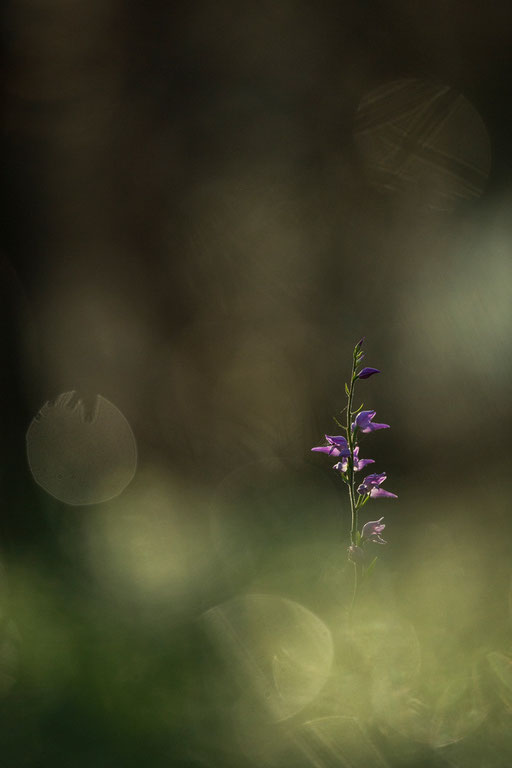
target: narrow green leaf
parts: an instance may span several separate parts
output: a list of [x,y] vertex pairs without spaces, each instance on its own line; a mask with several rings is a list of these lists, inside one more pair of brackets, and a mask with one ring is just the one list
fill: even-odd
[[350,395],[350,391],[348,386],[346,382],[345,384],[345,392],[347,395],[348,396]]
[[373,570],[378,559],[377,555],[372,561],[368,567],[363,571],[363,575],[362,579],[363,581],[367,579]]

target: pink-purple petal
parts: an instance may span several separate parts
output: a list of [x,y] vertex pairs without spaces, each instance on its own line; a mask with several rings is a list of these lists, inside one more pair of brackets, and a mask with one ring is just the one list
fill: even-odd
[[385,518],[381,517],[378,521],[370,521],[365,524],[362,529],[361,534],[362,539],[370,541],[377,543],[383,544],[387,543],[380,535],[384,529],[386,525],[381,521]]
[[352,431],[356,427],[363,433],[369,433],[380,429],[389,428],[389,425],[380,423],[374,423],[372,421],[376,414],[376,410],[362,411],[357,415],[353,424],[352,425]]
[[376,415],[376,411],[372,410],[367,410],[365,411],[360,411],[357,415],[353,424],[352,425],[352,430],[356,427],[360,429],[362,433],[370,431],[369,427],[372,419]]
[[386,526],[383,522],[384,516],[375,521],[368,521],[363,527],[361,533],[362,537],[365,538],[376,533],[381,533]]
[[383,498],[385,497],[390,498],[398,498],[398,496],[381,488],[374,487],[370,492],[370,498]]
[[384,471],[383,473],[372,473],[366,476],[363,481],[364,485],[373,486],[380,485],[387,479],[387,475]]
[[367,432],[371,432],[382,429],[389,428],[391,426],[383,423],[370,423],[368,429],[363,431]]
[[355,471],[359,471],[365,467],[370,464],[375,463],[375,460],[371,459],[362,459],[357,461],[357,468],[354,464],[354,467]]
[[348,447],[348,443],[346,438],[343,436],[333,436],[325,435],[325,439],[331,444],[339,446]]
[[311,451],[316,452],[324,453],[335,458],[344,457],[349,455],[349,448],[344,448],[341,450],[334,445],[328,445],[326,446],[320,446],[312,448]]

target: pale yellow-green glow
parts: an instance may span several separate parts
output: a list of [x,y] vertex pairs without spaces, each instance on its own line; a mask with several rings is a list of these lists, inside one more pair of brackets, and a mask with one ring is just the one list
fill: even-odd
[[201,617],[203,626],[217,648],[224,662],[227,677],[233,679],[240,692],[239,704],[246,717],[261,717],[262,713],[272,720],[277,721],[289,718],[299,712],[316,697],[328,679],[333,659],[333,651],[331,635],[326,625],[311,612],[299,604],[276,595],[249,594],[212,608]]
[[168,600],[171,607],[176,599],[181,604],[194,597],[211,563],[211,557],[200,512],[205,499],[183,489],[179,482],[165,474],[154,470],[141,474],[129,491],[117,500],[101,507],[89,517],[86,528],[86,547],[92,571],[107,591],[136,600]]
[[[330,553],[328,562],[306,556],[316,542],[298,534],[287,549],[283,541],[261,561],[259,570],[240,557],[227,584],[236,591],[233,598],[201,608],[218,552],[212,548],[208,530],[195,514],[206,509],[209,501],[156,468],[140,474],[124,495],[84,514],[72,548],[72,529],[62,543],[66,551],[86,553],[86,573],[97,593],[89,629],[83,622],[90,608],[78,601],[65,613],[66,584],[43,577],[27,564],[11,572],[12,605],[23,628],[14,645],[20,644],[22,678],[41,688],[50,687],[57,701],[80,678],[84,658],[89,666],[83,696],[100,696],[109,701],[108,720],[114,728],[130,722],[148,737],[168,727],[185,708],[193,739],[269,768],[283,766],[382,765],[415,761],[428,749],[453,756],[456,765],[463,765],[465,750],[485,750],[486,733],[507,743],[502,719],[511,707],[512,627],[507,641],[491,625],[486,633],[474,632],[491,579],[492,542],[481,542],[462,524],[465,514],[473,515],[484,499],[476,493],[445,501],[446,521],[442,527],[427,518],[433,503],[432,493],[416,494],[410,486],[401,489],[420,520],[405,553],[392,548],[399,537],[398,512],[387,512],[388,528],[396,532],[388,548],[373,548],[382,555],[371,580],[362,587],[350,622],[348,614],[353,574],[342,549],[317,527],[316,537]],[[193,618],[186,631],[191,643],[180,684],[176,684],[177,668],[169,666],[176,630],[174,626],[154,624],[156,655],[146,653],[146,612],[156,609],[158,616],[172,616],[183,609]],[[286,575],[298,557],[303,568],[291,579]],[[203,722],[215,715],[216,728],[205,732]],[[497,511],[506,499],[498,492],[492,497]],[[506,595],[503,601],[503,622],[508,621]],[[130,626],[130,641],[117,627]],[[252,581],[249,589],[242,584],[247,575]],[[291,587],[301,593],[290,597]],[[302,512],[296,499],[295,514]]]

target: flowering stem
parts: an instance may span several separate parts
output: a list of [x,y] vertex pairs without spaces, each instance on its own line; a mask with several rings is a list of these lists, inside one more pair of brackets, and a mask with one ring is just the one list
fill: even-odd
[[353,355],[352,367],[350,381],[350,386],[348,390],[347,421],[346,429],[348,446],[351,454],[348,458],[348,483],[351,511],[351,544],[356,545],[357,517],[357,507],[355,499],[354,482],[354,461],[353,457],[354,437],[351,427],[352,409],[352,402],[354,390],[354,386],[356,379],[355,372],[357,361],[358,346],[356,344]]
[[[339,428],[346,432],[346,437],[341,435],[325,435],[326,445],[316,446],[310,450],[325,454],[330,457],[339,459],[333,468],[338,472],[341,479],[348,487],[351,513],[350,545],[348,549],[348,558],[354,565],[354,588],[350,612],[350,616],[357,597],[358,588],[367,577],[375,564],[376,556],[367,567],[368,557],[364,549],[368,542],[386,543],[380,535],[385,527],[382,517],[377,520],[367,522],[359,532],[358,527],[358,513],[371,498],[397,498],[395,494],[380,487],[386,479],[386,473],[372,473],[364,477],[363,481],[356,485],[355,474],[366,466],[375,463],[373,459],[363,459],[359,457],[359,436],[379,430],[389,428],[388,424],[374,422],[376,411],[369,409],[364,410],[363,402],[354,412],[352,408],[356,381],[360,379],[366,379],[381,372],[378,369],[366,366],[360,369],[359,364],[366,354],[361,351],[364,337],[354,346],[350,378],[350,382],[345,384],[347,403],[335,421]],[[346,409],[346,419],[342,418]]]

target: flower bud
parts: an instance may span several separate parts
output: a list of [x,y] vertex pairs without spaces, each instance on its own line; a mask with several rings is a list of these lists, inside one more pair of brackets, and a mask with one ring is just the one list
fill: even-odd
[[348,548],[348,559],[352,562],[361,564],[365,562],[366,558],[365,552],[362,548],[356,545],[352,544]]
[[362,369],[358,375],[359,380],[360,379],[366,379],[373,375],[377,373],[380,373],[380,370],[375,368],[370,367],[366,367]]

